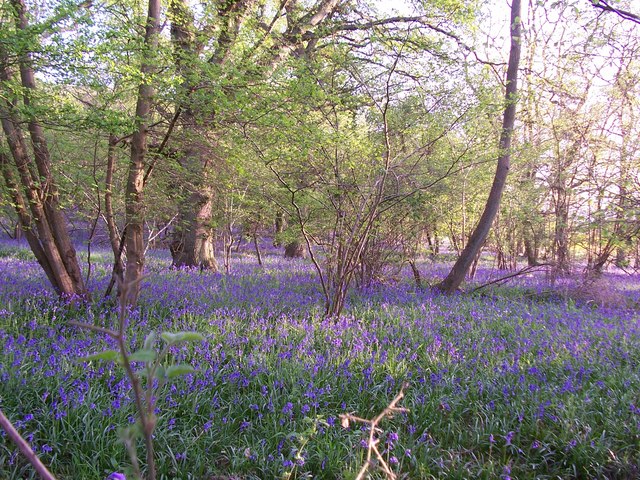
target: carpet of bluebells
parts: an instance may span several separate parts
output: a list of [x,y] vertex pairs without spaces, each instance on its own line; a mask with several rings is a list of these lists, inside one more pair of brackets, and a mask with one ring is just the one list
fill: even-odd
[[[370,419],[383,409],[406,382],[410,383],[402,403],[410,411],[383,422],[380,438],[382,453],[401,478],[638,478],[640,470],[640,276],[609,274],[595,286],[595,300],[556,294],[571,285],[559,282],[551,288],[543,275],[521,276],[508,285],[484,289],[473,295],[439,296],[426,289],[418,290],[409,278],[352,293],[344,315],[335,321],[322,318],[321,298],[314,272],[307,262],[266,255],[264,269],[248,254],[236,257],[229,275],[170,269],[168,259],[160,253],[150,253],[139,309],[130,312],[128,339],[136,350],[150,331],[197,330],[205,335],[206,341],[173,348],[174,361],[188,361],[198,370],[159,390],[156,444],[160,479],[197,479],[354,478],[364,459],[366,431],[358,425],[342,426],[338,415],[348,412]],[[110,258],[104,250],[94,256],[90,280],[93,303],[66,305],[56,298],[26,246],[0,242],[0,406],[59,479],[104,479],[114,472],[127,472],[131,465],[117,431],[135,420],[130,385],[117,365],[97,361],[81,362],[79,358],[114,346],[108,337],[67,325],[73,319],[111,327],[117,314],[113,300],[101,300],[109,278]],[[0,435],[0,479],[36,478],[3,431]],[[442,276],[447,266],[424,263],[421,268],[426,279]],[[480,270],[476,281],[484,282],[497,272]]]

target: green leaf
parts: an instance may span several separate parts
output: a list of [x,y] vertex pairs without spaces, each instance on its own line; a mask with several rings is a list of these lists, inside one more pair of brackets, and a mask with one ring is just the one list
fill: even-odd
[[144,342],[144,344],[143,348],[146,350],[152,350],[156,340],[157,336],[155,332],[150,332],[152,333],[149,333]]
[[151,350],[141,349],[129,355],[129,361],[152,362],[156,359],[157,355],[155,351]]
[[184,332],[177,332],[173,333],[167,332],[163,332],[161,335],[162,339],[168,344],[172,344],[184,341],[200,341],[204,340],[204,336],[197,332],[192,332],[186,331]]
[[139,425],[139,421],[134,424],[126,427],[119,428],[119,435],[122,441],[129,443],[137,438],[142,437],[142,430]]
[[165,381],[167,378],[167,373],[165,369],[162,365],[158,365],[156,370],[155,373],[155,377],[161,382]]
[[191,365],[185,364],[180,364],[176,365],[169,366],[166,372],[168,379],[172,379],[178,376],[190,373],[195,372],[195,370]]
[[79,361],[86,361],[101,360],[119,362],[123,359],[122,358],[120,352],[113,350],[108,350],[101,352],[97,353],[84,357],[80,358]]

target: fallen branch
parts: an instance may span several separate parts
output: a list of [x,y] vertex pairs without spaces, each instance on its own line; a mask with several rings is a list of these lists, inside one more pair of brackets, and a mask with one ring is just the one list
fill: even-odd
[[472,294],[488,286],[504,282],[512,278],[528,273],[532,272],[537,271],[538,267],[555,266],[551,263],[545,263],[526,267],[514,273],[504,276],[481,285],[468,292]]

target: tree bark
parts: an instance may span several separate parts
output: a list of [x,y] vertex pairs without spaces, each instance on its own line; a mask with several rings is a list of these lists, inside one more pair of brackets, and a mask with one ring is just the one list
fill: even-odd
[[[553,187],[556,192],[555,212],[555,222],[553,244],[553,248],[555,260],[555,269],[557,273],[564,274],[569,273],[570,269],[569,240],[569,210],[567,188],[562,179],[559,179],[557,184]],[[558,175],[562,175],[561,171]]]
[[158,39],[160,31],[160,14],[161,4],[160,0],[149,0],[147,21],[144,40],[145,50],[140,69],[143,82],[139,85],[136,112],[137,129],[132,136],[128,179],[126,185],[125,210],[127,235],[125,241],[127,256],[127,260],[124,278],[125,291],[122,300],[127,305],[132,306],[136,304],[139,294],[141,280],[144,268],[144,240],[143,236],[144,214],[144,194],[145,161],[147,150],[147,140],[151,106],[154,93],[153,86],[149,83],[155,66],[154,61],[158,46]]
[[274,235],[272,245],[275,247],[280,247],[282,243],[281,242],[280,236],[286,227],[286,220],[283,212],[279,210],[276,214],[274,221]]
[[211,220],[213,200],[211,188],[202,186],[199,191],[192,192],[186,205],[181,208],[179,226],[175,233],[171,248],[174,267],[198,267],[202,270],[218,272],[218,266],[214,252],[214,234],[210,224]]
[[511,10],[511,43],[506,82],[505,107],[503,117],[503,122],[499,145],[500,153],[492,186],[482,215],[467,244],[448,275],[436,288],[446,294],[454,293],[460,286],[475,259],[483,246],[499,208],[502,195],[510,167],[511,143],[515,121],[517,93],[517,82],[521,43],[521,23],[520,16],[521,0],[513,0]]
[[[105,193],[104,197],[105,209],[105,219],[109,235],[110,243],[114,257],[114,262],[112,272],[112,278],[108,287],[105,293],[105,297],[109,297],[116,279],[123,280],[124,267],[123,264],[124,238],[121,237],[118,231],[113,208],[113,176],[115,168],[115,149],[118,141],[115,135],[111,134],[108,140],[107,165],[105,180]],[[125,232],[121,233],[124,237]]]
[[36,234],[32,228],[32,219],[21,191],[20,187],[13,176],[8,158],[0,151],[0,168],[14,205],[14,208],[18,216],[19,222],[17,230],[23,232],[32,251],[38,262],[43,269],[52,286],[58,291],[57,284],[57,280],[46,254]]
[[294,241],[290,242],[285,246],[284,255],[285,258],[306,258],[307,252],[306,246],[299,239]]

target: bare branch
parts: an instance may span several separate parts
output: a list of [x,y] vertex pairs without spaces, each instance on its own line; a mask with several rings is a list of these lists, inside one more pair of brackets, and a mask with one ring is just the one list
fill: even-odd
[[394,414],[408,412],[409,410],[397,405],[404,396],[404,390],[408,387],[408,383],[404,383],[400,391],[385,409],[372,419],[364,419],[351,414],[341,414],[340,417],[342,426],[347,428],[350,421],[369,425],[369,435],[367,445],[367,457],[364,464],[358,474],[355,480],[363,480],[372,464],[372,454],[375,454],[379,463],[378,467],[384,472],[387,479],[394,480],[397,478],[376,447],[380,440],[376,438],[376,433],[381,431],[378,427],[379,423],[386,417],[393,417]]
[[619,9],[610,5],[609,0],[590,0],[593,6],[606,12],[610,12],[614,13],[624,19],[635,23],[640,25],[640,15],[630,12],[625,10]]

